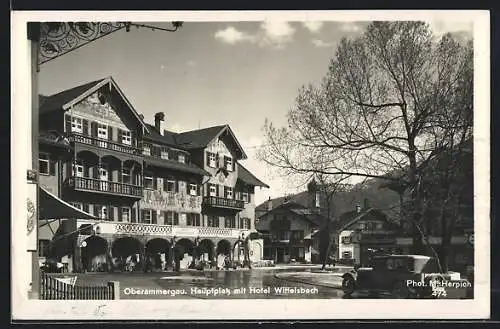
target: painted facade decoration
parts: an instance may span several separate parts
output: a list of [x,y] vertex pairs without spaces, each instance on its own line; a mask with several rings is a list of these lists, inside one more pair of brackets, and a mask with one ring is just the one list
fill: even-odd
[[73,115],[77,115],[85,119],[97,121],[104,124],[108,124],[122,129],[127,129],[125,124],[117,113],[118,111],[114,109],[112,104],[110,104],[107,100],[103,105],[99,99],[99,92],[96,92],[91,95],[85,99],[78,103],[73,106],[69,111]]
[[169,192],[157,190],[152,190],[146,189],[143,193],[143,198],[140,200],[139,204],[141,208],[151,208],[163,211],[190,212],[201,213],[202,197],[189,195],[180,191],[179,193]]

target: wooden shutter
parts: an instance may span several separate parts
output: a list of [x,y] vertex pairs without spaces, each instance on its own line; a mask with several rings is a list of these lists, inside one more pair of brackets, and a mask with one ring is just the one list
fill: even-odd
[[155,210],[151,210],[151,223],[153,224],[157,224],[157,211]]
[[206,155],[206,163],[208,167],[210,163],[210,152],[207,152]]
[[144,221],[145,217],[145,211],[147,210],[142,209],[141,212],[141,216],[140,220],[137,221],[140,222]]
[[175,182],[175,192],[178,193],[179,191],[179,182],[177,179]]
[[234,157],[232,160],[232,171],[235,171],[236,169],[236,160]]
[[122,143],[122,131],[121,129],[117,129],[117,141],[118,143]]
[[118,207],[118,211],[116,212],[118,212],[118,216],[117,221],[120,222],[122,221],[122,207]]
[[132,146],[136,146],[137,145],[136,140],[136,135],[134,131],[130,131],[131,140],[131,144]]
[[89,213],[89,205],[88,203],[84,203],[83,206],[83,211],[87,213]]
[[135,223],[137,221],[136,218],[136,208],[131,208],[130,221]]
[[84,119],[82,121],[83,134],[85,135],[89,135],[89,124],[88,120]]
[[57,173],[55,173],[56,169],[56,166],[57,160],[54,160],[50,158],[50,155],[49,157],[49,173],[52,177],[53,176]]
[[112,141],[113,139],[113,127],[109,126],[108,127],[108,140]]
[[95,204],[93,206],[93,215],[97,217],[100,217],[99,214],[98,210],[99,206]]
[[114,207],[112,205],[108,205],[107,214],[109,216],[107,216],[109,220],[114,221]]
[[219,168],[220,166],[220,157],[216,155],[216,167]]
[[154,190],[158,190],[158,178],[154,176],[152,177],[153,181],[153,188]]
[[173,219],[173,225],[178,225],[179,223],[179,213],[175,212],[172,214],[174,214]]
[[65,117],[65,132],[67,133],[71,133],[71,116],[68,114],[66,114]]
[[97,122],[92,121],[91,124],[91,136],[93,137],[97,137],[98,126]]

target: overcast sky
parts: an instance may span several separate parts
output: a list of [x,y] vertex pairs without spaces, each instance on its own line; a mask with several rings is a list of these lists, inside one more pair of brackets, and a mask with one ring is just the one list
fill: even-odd
[[[354,36],[362,31],[368,23],[362,22],[281,22],[214,22],[208,23],[188,22],[177,32],[173,33],[132,28],[130,32],[119,31],[42,65],[40,72],[39,88],[42,94],[49,95],[77,85],[108,76],[113,77],[137,111],[144,114],[146,122],[153,123],[154,112],[164,111],[166,115],[166,128],[177,132],[229,123],[249,157],[242,163],[259,178],[267,183],[271,189],[256,189],[256,201],[258,205],[269,197],[277,197],[297,191],[297,186],[280,178],[263,164],[255,159],[256,151],[262,143],[262,127],[266,118],[280,126],[286,123],[286,115],[293,104],[299,87],[305,84],[319,82],[326,72],[339,40],[345,36]],[[471,31],[471,23],[431,23],[435,33]],[[147,23],[152,25],[170,27],[167,23]]]

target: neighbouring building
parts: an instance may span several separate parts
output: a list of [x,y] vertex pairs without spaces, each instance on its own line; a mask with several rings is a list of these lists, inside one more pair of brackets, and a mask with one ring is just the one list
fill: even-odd
[[264,237],[264,259],[271,260],[275,263],[286,263],[294,261],[310,263],[312,260],[313,249],[312,248],[312,234],[323,224],[324,220],[318,213],[300,204],[287,200],[275,207],[272,207],[272,200],[267,201],[268,211],[260,214],[256,223],[256,228]]
[[[165,114],[161,112],[155,114],[154,125],[147,124],[134,108],[112,78],[108,77],[63,91],[52,96],[40,96],[40,177],[39,181],[42,188],[60,200],[94,216],[94,220],[73,218],[56,221],[42,218],[39,231],[40,256],[54,258],[67,264],[69,271],[122,269],[131,264],[139,268],[147,259],[159,270],[165,269],[176,261],[182,268],[191,265],[193,259],[220,262],[224,255],[242,259],[241,243],[255,228],[255,210],[254,195],[256,187],[268,187],[238,162],[247,157],[230,127],[224,125],[180,133],[164,130]],[[262,240],[251,240],[250,245],[250,259],[255,262],[263,258]]]

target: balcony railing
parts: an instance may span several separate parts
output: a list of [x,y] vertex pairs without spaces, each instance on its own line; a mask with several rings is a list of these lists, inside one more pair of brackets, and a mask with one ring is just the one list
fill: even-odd
[[[239,239],[242,235],[247,236],[251,233],[246,229],[217,228],[209,227],[198,227],[188,226],[170,225],[154,224],[106,221],[85,220],[79,219],[76,226],[80,229],[85,225],[90,225],[97,234],[115,234],[147,236],[159,236],[163,238],[169,239],[173,237],[177,237],[177,241],[182,238],[224,238]],[[81,243],[91,233],[83,231],[79,231],[81,236],[79,246]]]
[[90,145],[100,148],[106,149],[128,154],[138,155],[142,155],[142,149],[129,145],[122,144],[115,141],[111,141],[106,139],[102,139],[81,134],[76,133],[72,133],[69,137],[70,142],[75,142],[83,144]]
[[110,181],[106,181],[92,178],[82,177],[78,177],[74,176],[69,178],[68,182],[75,190],[92,191],[102,192],[110,194],[115,194],[140,198],[142,197],[142,193],[143,187],[139,186],[116,182]]
[[224,198],[216,197],[204,197],[203,199],[203,203],[210,206],[217,207],[227,208],[240,209],[244,209],[244,202],[241,200],[228,199]]

